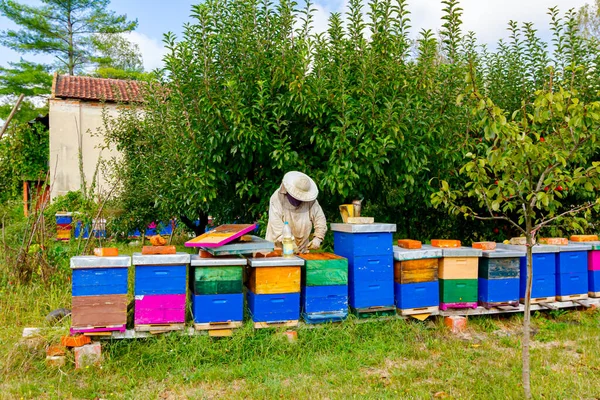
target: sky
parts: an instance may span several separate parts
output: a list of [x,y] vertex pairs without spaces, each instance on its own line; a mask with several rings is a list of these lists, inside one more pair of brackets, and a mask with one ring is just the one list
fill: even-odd
[[[480,43],[485,43],[493,47],[499,38],[508,38],[506,27],[510,20],[521,22],[533,22],[543,39],[550,41],[548,8],[556,6],[563,12],[571,8],[578,8],[585,4],[587,0],[461,0],[460,4],[463,9],[463,32],[474,31]],[[112,0],[109,8],[120,14],[125,14],[131,19],[137,18],[139,25],[136,31],[127,35],[128,39],[137,44],[141,50],[145,69],[150,70],[162,66],[162,60],[165,50],[162,42],[164,33],[171,31],[180,38],[184,23],[193,22],[189,15],[193,4],[196,4],[202,0]],[[411,22],[411,36],[415,37],[421,29],[431,29],[436,32],[441,26],[442,6],[441,0],[408,0]],[[348,0],[317,0],[314,4],[317,11],[314,21],[315,31],[326,31],[328,15],[332,12],[342,12],[346,9]],[[0,66],[6,66],[8,61],[19,61],[20,55],[5,47],[0,46]],[[22,57],[28,60],[38,62],[52,62],[50,57],[30,54]],[[12,22],[4,17],[0,16],[0,30],[17,28]],[[39,6],[40,0],[16,0],[22,3]]]

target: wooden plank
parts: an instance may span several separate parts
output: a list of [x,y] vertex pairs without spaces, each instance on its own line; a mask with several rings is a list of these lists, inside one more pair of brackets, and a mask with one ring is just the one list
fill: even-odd
[[231,224],[227,225],[223,225],[219,226],[213,230],[203,234],[185,243],[185,247],[204,247],[208,248],[215,247],[220,247],[256,229],[257,225],[255,224],[248,225],[238,224]]
[[588,296],[592,298],[600,298],[600,292],[588,292]]
[[556,296],[556,299],[559,301],[570,301],[586,299],[588,298],[588,294],[586,293],[584,294],[579,294],[560,296]]
[[229,337],[233,336],[233,330],[231,329],[220,329],[216,330],[212,330],[208,331],[210,337]]
[[222,322],[202,323],[194,323],[194,329],[199,330],[222,330],[227,329],[229,330],[239,328],[243,325],[243,321],[230,321],[226,322]]
[[301,272],[301,266],[293,267],[272,267],[250,268],[250,275],[248,283],[250,290],[256,294],[269,294],[296,293],[300,292]]
[[136,324],[133,329],[140,332],[151,332],[158,333],[172,331],[177,331],[185,329],[185,324],[181,323],[176,324]]
[[401,284],[411,283],[430,282],[438,279],[438,271],[439,259],[425,259],[402,261],[394,261],[394,277],[395,281]]
[[254,322],[254,328],[257,329],[273,328],[286,327],[294,327],[298,326],[298,320],[291,320],[287,321],[265,322]]
[[[548,297],[532,298],[531,299],[530,303],[532,304],[543,303],[550,303],[555,302],[556,298],[553,296]],[[521,297],[520,302],[523,304],[525,301],[525,299]]]
[[72,297],[72,326],[76,327],[124,325],[127,321],[127,295],[121,295],[76,296]]
[[397,309],[400,314],[400,315],[405,316],[423,314],[434,314],[438,312],[440,307],[436,306],[431,306],[433,307],[426,307],[407,309]]

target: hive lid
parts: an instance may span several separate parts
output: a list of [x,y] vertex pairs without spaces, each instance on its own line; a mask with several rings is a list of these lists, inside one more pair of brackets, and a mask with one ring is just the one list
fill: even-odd
[[508,249],[500,248],[499,243],[496,250],[484,250],[482,253],[482,257],[487,258],[518,258],[526,256],[526,251],[522,250],[514,249]]
[[239,257],[223,258],[202,258],[197,255],[192,255],[191,258],[191,262],[190,262],[192,266],[242,266],[247,265],[247,259]]
[[593,249],[593,247],[591,243],[581,242],[571,242],[567,245],[559,246],[560,250],[560,252],[566,252],[585,251],[589,251]]
[[234,242],[226,244],[222,246],[210,248],[202,248],[206,251],[215,256],[236,255],[251,254],[260,252],[261,253],[271,253],[274,249],[274,243],[253,235],[246,235],[250,240],[241,242]]
[[463,247],[453,248],[442,248],[442,256],[445,257],[481,257],[482,253],[482,250],[469,247]]
[[249,265],[252,267],[275,267],[298,266],[304,266],[304,260],[298,257],[293,257],[278,257],[256,258],[250,258],[247,260]]
[[108,257],[86,256],[77,256],[70,259],[70,268],[73,269],[96,268],[128,268],[131,264],[131,256],[112,256]]
[[442,258],[442,248],[435,248],[429,245],[422,245],[421,249],[410,249],[402,248],[398,246],[393,246],[394,259],[398,261],[405,261],[421,259],[434,258]]
[[132,259],[134,266],[139,265],[174,265],[189,264],[190,260],[190,254],[181,252],[177,252],[179,253],[168,255],[143,255],[140,253],[134,253]]
[[571,244],[578,245],[582,244],[586,245],[591,246],[591,250],[598,251],[596,250],[600,250],[600,241],[592,241],[588,242],[569,242],[569,245],[573,245]]
[[[532,248],[532,254],[556,253],[560,251],[559,246],[551,245],[534,245]],[[502,249],[520,251],[526,253],[526,245],[508,245],[499,243],[496,249]]]
[[379,223],[367,224],[355,224],[335,223],[331,223],[331,230],[334,231],[348,233],[383,233],[396,232],[396,224]]

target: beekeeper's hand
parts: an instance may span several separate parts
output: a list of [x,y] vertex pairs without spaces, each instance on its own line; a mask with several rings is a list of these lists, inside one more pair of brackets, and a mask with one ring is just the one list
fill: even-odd
[[316,250],[320,248],[322,241],[322,239],[315,237],[311,242],[309,245],[309,249],[312,250]]

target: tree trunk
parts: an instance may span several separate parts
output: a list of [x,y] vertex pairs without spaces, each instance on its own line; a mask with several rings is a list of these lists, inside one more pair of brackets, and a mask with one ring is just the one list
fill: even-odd
[[528,217],[526,222],[527,264],[527,278],[524,309],[523,334],[522,349],[522,380],[525,397],[531,400],[530,360],[530,310],[532,286],[532,257],[533,237],[531,231],[531,224]]
[[200,222],[199,226],[196,226],[193,221],[188,218],[187,216],[183,215],[180,216],[180,220],[185,224],[187,228],[194,232],[195,235],[199,236],[205,233],[205,230],[208,223],[208,214],[201,212],[199,215]]
[[12,110],[0,131],[0,138],[1,140],[9,125],[12,119],[16,113],[18,109],[18,108],[22,101],[24,97],[24,94],[20,94],[15,105]]

